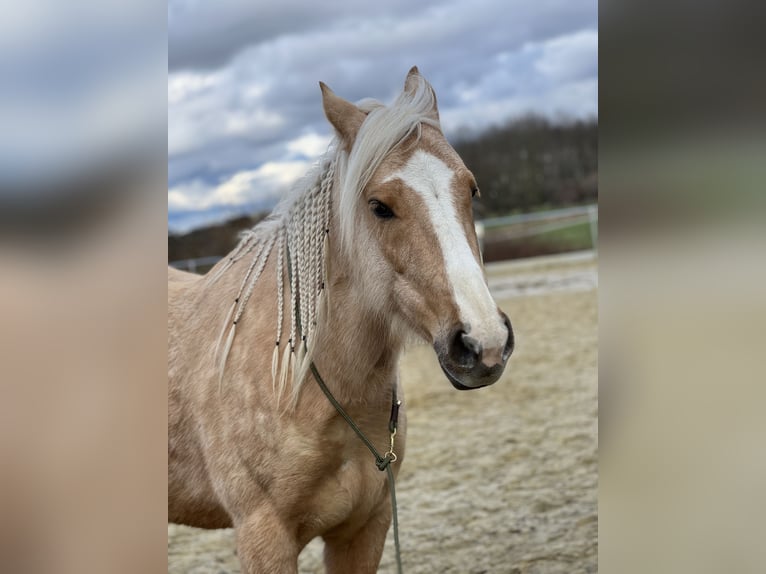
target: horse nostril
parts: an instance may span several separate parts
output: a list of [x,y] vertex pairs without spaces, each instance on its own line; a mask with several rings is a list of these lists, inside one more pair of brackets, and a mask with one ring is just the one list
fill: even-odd
[[461,340],[466,349],[467,349],[477,357],[481,356],[482,348],[480,343],[475,339],[466,333],[461,333]]
[[481,344],[475,339],[461,330],[457,330],[452,337],[449,351],[451,359],[457,364],[466,369],[473,369],[480,360],[482,351]]

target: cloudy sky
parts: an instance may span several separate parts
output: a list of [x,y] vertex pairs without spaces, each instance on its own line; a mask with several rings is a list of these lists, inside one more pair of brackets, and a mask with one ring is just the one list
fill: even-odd
[[371,96],[389,103],[401,89],[407,70],[415,64],[436,90],[446,137],[454,137],[462,127],[477,130],[532,111],[554,117],[592,117],[597,115],[597,1],[591,0],[454,0],[450,2],[389,0],[374,6],[353,0],[285,0],[264,2],[249,0],[168,0],[168,216],[170,230],[183,231],[244,212],[270,208],[327,147],[331,132],[322,112],[318,81],[323,80],[338,94],[352,101]]

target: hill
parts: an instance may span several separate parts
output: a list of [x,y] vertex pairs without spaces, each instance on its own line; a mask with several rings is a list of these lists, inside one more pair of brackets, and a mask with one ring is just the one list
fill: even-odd
[[[453,145],[478,181],[481,193],[474,203],[476,219],[595,203],[598,197],[598,124],[596,120],[556,122],[537,116],[527,116],[476,134],[461,132]],[[237,244],[239,232],[253,226],[267,215],[261,213],[246,217],[241,217],[184,234],[170,234],[168,238],[168,260],[172,261],[209,256],[223,256]],[[488,246],[486,254],[490,260],[586,248],[591,237],[585,225],[574,240],[567,231],[564,236],[545,239],[530,238]]]
[[479,183],[481,197],[474,205],[477,218],[482,218],[593,203],[598,199],[598,125],[596,120],[555,123],[540,116],[526,116],[472,137],[465,134],[453,145]]

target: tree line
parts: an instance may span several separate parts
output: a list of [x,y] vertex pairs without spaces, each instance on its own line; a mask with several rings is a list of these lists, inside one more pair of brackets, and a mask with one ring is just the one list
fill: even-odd
[[474,136],[459,133],[454,147],[478,181],[481,197],[474,205],[477,219],[596,202],[598,194],[598,125],[596,119],[556,122],[538,116],[530,115],[490,129]]
[[[596,202],[598,194],[597,177],[598,125],[596,120],[552,121],[540,116],[529,115],[476,134],[463,130],[456,135],[454,147],[478,181],[481,196],[474,204],[476,219]],[[181,235],[168,234],[168,261],[228,253],[237,244],[239,232],[257,223],[266,214],[255,214],[250,217],[240,217]]]

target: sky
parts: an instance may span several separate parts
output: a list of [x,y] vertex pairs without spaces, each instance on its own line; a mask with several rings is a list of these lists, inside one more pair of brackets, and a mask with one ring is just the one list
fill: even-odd
[[244,213],[269,210],[327,149],[332,133],[322,111],[318,81],[324,81],[339,95],[353,102],[370,96],[389,104],[401,90],[407,71],[415,64],[436,90],[443,130],[448,139],[503,123],[530,112],[557,118],[597,118],[598,62],[597,3],[593,0],[461,0],[444,2],[391,0],[374,5],[352,0],[258,2],[251,0],[168,0],[168,224],[171,231],[182,232]]

